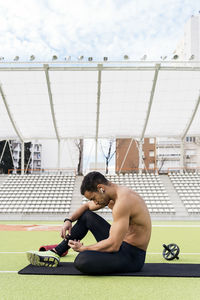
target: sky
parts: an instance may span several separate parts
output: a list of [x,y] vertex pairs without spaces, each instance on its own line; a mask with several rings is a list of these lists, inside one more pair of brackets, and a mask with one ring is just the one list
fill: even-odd
[[133,60],[139,59],[146,54],[148,59],[160,59],[160,56],[171,56],[183,34],[184,30],[184,25],[191,16],[198,14],[200,7],[199,0],[72,0],[0,0],[0,55],[6,61],[12,61],[15,56],[19,56],[21,61],[28,61],[31,54],[35,55],[37,61],[51,61],[52,55],[57,55],[59,60],[64,61],[66,56],[71,56],[71,60],[77,60],[78,56],[83,55],[85,59],[91,56],[97,60],[102,59],[105,55],[111,60],[123,60],[124,55],[128,55]]

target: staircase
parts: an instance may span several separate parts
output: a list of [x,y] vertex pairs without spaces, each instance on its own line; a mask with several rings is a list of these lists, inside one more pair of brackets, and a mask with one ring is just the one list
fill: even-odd
[[83,197],[80,192],[80,188],[83,178],[83,176],[77,176],[76,179],[73,192],[72,198],[71,205],[70,209],[69,214],[70,215],[82,205],[82,197]]
[[169,196],[173,206],[174,206],[176,212],[176,216],[179,217],[187,217],[188,215],[188,213],[181,200],[172,183],[168,176],[169,175],[162,175],[161,174],[160,179],[163,183]]

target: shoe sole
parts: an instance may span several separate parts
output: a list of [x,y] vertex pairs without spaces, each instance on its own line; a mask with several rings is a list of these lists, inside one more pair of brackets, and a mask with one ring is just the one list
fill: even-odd
[[[27,257],[30,263],[35,266],[53,267],[57,267],[59,263],[59,262],[56,258],[47,256],[48,257],[42,256],[38,256],[40,255],[33,253],[29,253],[28,251],[27,256]],[[43,261],[39,260],[42,259]]]

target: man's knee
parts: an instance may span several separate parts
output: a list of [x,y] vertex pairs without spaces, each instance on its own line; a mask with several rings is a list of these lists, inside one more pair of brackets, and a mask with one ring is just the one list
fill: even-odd
[[89,254],[87,252],[89,251],[85,251],[80,253],[79,253],[76,258],[74,262],[75,267],[80,271],[84,273],[89,273]]
[[86,210],[79,218],[79,220],[84,220],[85,221],[89,219],[89,221],[92,217],[93,219],[96,214],[93,212],[89,210]]

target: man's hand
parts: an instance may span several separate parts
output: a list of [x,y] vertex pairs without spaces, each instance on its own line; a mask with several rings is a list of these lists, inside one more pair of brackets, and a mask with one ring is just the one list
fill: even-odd
[[66,231],[68,231],[69,236],[71,233],[72,223],[70,221],[66,221],[62,227],[61,230],[60,234],[63,239],[67,238],[66,237]]
[[81,252],[81,249],[83,245],[84,244],[79,241],[73,240],[69,240],[68,244],[73,250],[77,252]]

